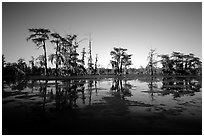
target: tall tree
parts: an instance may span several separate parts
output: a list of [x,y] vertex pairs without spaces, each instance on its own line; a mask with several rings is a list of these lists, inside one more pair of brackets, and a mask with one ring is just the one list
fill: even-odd
[[81,54],[82,52],[82,57],[81,62],[84,67],[85,64],[85,57],[86,51],[85,53],[85,49],[84,47],[82,51]]
[[92,45],[91,40],[91,36],[89,36],[89,48],[88,55],[89,53],[88,62],[88,73],[91,74],[92,74],[94,70],[93,66],[94,64],[92,62],[92,52],[91,48],[92,50],[91,43]]
[[195,74],[194,75],[198,73],[198,69],[201,68],[202,63],[201,62],[199,58],[194,56],[194,54],[189,54],[191,59],[190,60],[190,64],[189,62],[190,66],[190,70],[191,74]]
[[78,54],[76,49],[78,48],[78,43],[80,42],[77,42],[77,35],[67,35],[67,36],[61,39],[62,40],[62,44],[61,48],[62,48],[61,54],[63,55],[64,59],[64,64],[67,70],[69,71],[70,75],[78,75],[76,74],[80,72],[78,72],[80,67],[79,68],[79,64],[77,64],[81,61],[78,58],[79,54]]
[[47,54],[46,49],[46,40],[49,40],[49,35],[50,31],[49,29],[39,28],[31,28],[30,30],[29,28],[29,32],[32,34],[27,38],[27,42],[29,40],[31,40],[35,43],[38,48],[41,48],[42,46],[44,53],[44,59],[45,71],[45,75],[47,75],[47,57],[46,52]]
[[35,59],[32,55],[31,57],[31,60],[29,60],[29,64],[31,65],[31,72],[33,75],[34,71],[34,67],[35,61],[34,63]]
[[201,65],[202,63],[199,58],[194,56],[195,55],[191,53],[187,55],[183,55],[185,54],[178,52],[174,52],[170,55],[172,56],[170,58],[169,55],[159,55],[161,58],[161,62],[163,66],[163,70],[162,70],[164,74],[168,74],[169,75],[173,74],[178,75],[187,75],[192,74],[196,75],[201,73]]
[[127,51],[127,49],[122,48],[118,48],[114,47],[114,50],[110,52],[110,56],[111,55],[113,60],[111,60],[112,68],[113,66],[116,70],[115,71],[116,74],[122,74],[122,67],[124,63],[124,59],[125,51]]
[[173,74],[174,69],[173,68],[173,62],[170,58],[168,54],[166,55],[159,55],[157,56],[161,57],[162,71],[163,75],[164,74],[170,75]]
[[21,71],[25,72],[27,67],[26,62],[25,64],[25,59],[21,58],[19,58],[17,62],[17,66]]
[[71,43],[70,50],[70,63],[69,61],[71,68],[71,70],[73,75],[77,75],[78,69],[78,61],[79,61],[78,57],[79,55],[76,50],[78,47],[77,39],[77,35],[67,35],[67,40],[68,38],[69,43]]
[[43,64],[45,64],[44,59],[45,58],[44,55],[39,55],[36,59],[37,62],[36,62],[40,68],[46,65]]
[[183,63],[184,65],[184,59],[183,61],[184,56],[183,53],[177,52],[173,52],[171,56],[172,60],[174,63],[174,67],[175,73],[180,75],[183,74],[184,70]]
[[124,66],[124,72],[126,75],[127,71],[127,67],[131,65],[132,65],[131,58],[132,55],[130,54],[131,55],[125,54],[124,55],[122,59]]
[[155,70],[156,72],[156,69],[157,61],[155,60],[156,52],[155,53],[156,49],[150,49],[150,51],[148,57],[149,62],[148,63],[147,67],[149,70],[151,75],[155,74],[154,73]]
[[98,70],[97,66],[98,58],[98,54],[96,54],[95,63],[95,65],[94,74],[98,73],[97,72],[97,68]]
[[50,41],[50,42],[55,44],[56,45],[55,50],[55,54],[50,54],[48,60],[51,61],[52,65],[53,64],[53,60],[55,59],[55,63],[56,67],[55,72],[56,76],[58,76],[58,68],[61,63],[62,59],[63,60],[62,56],[60,56],[60,44],[62,37],[57,33],[51,33],[51,35],[53,39],[53,40]]

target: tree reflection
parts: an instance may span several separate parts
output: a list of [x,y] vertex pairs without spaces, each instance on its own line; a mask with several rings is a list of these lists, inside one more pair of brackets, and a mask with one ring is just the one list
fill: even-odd
[[156,92],[158,91],[156,91],[158,87],[156,81],[155,82],[154,77],[151,77],[150,82],[148,84],[149,89],[149,93],[151,96],[152,101],[156,100],[154,98],[154,93]]
[[89,105],[91,105],[91,101],[92,91],[93,84],[93,80],[89,80],[88,82],[88,86],[89,96]]
[[150,94],[153,101],[154,99],[154,94],[156,93],[163,96],[171,94],[175,98],[180,97],[185,95],[189,95],[193,96],[195,93],[196,92],[200,92],[201,86],[201,82],[195,78],[185,77],[163,77],[162,80],[162,84],[161,88],[158,88],[157,82],[152,76],[151,79],[146,79],[149,90],[147,91],[143,91],[141,92],[146,92]]
[[68,103],[70,104],[68,104],[71,109],[76,108],[78,107],[76,103],[76,101],[78,97],[77,89],[77,85],[75,84],[71,85],[71,86],[68,91]]
[[[123,90],[122,89],[123,95],[128,97],[132,96],[130,89],[132,88],[132,85],[126,81],[128,80],[126,78],[124,81],[124,87],[122,88]],[[122,81],[122,80],[121,79],[121,81]]]
[[15,83],[13,80],[13,85],[11,87],[12,90],[19,90],[20,91],[26,88],[27,86],[27,82],[29,82],[25,79],[19,79],[17,80],[16,78]]
[[[72,80],[70,80],[64,81],[62,85],[58,83],[61,82],[56,80],[55,79],[54,87],[52,87],[48,91],[47,87],[47,81],[44,83],[40,83],[40,88],[39,90],[41,95],[43,99],[43,110],[45,110],[46,103],[48,102],[52,102],[54,101],[55,106],[54,110],[58,111],[62,111],[70,109],[74,109],[78,108],[77,101],[78,97],[79,99],[79,94],[77,93],[81,92],[82,93],[82,97],[81,98],[84,105],[85,103],[85,97],[86,99],[84,92],[85,88],[84,85],[84,81]],[[55,93],[52,92],[55,91]],[[50,93],[49,91],[50,90]],[[91,95],[90,96],[91,98]]]
[[121,99],[125,99],[125,97],[130,97],[132,95],[130,89],[132,88],[131,84],[128,83],[126,78],[124,81],[124,85],[123,82],[123,80],[121,79],[114,79],[112,83],[111,90],[114,91],[115,90],[117,92],[121,93],[120,96],[121,94]]
[[95,79],[95,87],[96,97],[98,92],[97,85],[97,81]]
[[158,84],[157,86],[158,79],[155,77],[152,76],[144,79],[142,79],[140,81],[144,82],[142,81],[146,82],[149,89],[150,90],[145,91],[141,91],[147,93],[149,94],[152,101],[156,100],[155,99],[154,96],[155,98],[155,93],[160,93],[159,89],[158,88]]
[[186,95],[191,95],[191,96],[195,94],[195,92],[200,92],[201,85],[200,81],[195,79],[196,78],[187,78],[171,77],[164,77],[162,82],[163,84],[161,88],[162,90],[163,88],[163,92],[162,95],[167,95],[171,94],[175,97],[174,98],[180,97]]
[[56,103],[56,109],[61,111],[62,110],[69,109],[73,109],[78,107],[76,101],[78,97],[78,93],[77,88],[79,85],[78,86],[77,81],[71,80],[67,80],[69,81],[64,82],[65,87],[59,86],[60,85],[56,84],[56,95],[55,99]]
[[31,93],[33,93],[34,88],[34,84],[36,81],[35,80],[31,80],[31,83],[26,85],[28,86],[27,87],[31,88]]
[[40,85],[41,85],[39,90],[43,100],[42,106],[42,110],[45,111],[46,100],[47,86],[48,81],[46,79],[45,83],[40,83]]
[[85,99],[86,99],[85,95],[84,91],[85,93],[85,86],[84,85],[85,81],[84,80],[80,82],[83,82],[79,84],[79,89],[76,91],[81,92],[82,96],[81,95],[82,103],[85,104]]

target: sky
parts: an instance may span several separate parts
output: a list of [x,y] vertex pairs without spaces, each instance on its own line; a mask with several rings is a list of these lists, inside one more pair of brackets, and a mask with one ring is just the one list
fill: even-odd
[[[92,2],[83,3],[79,2],[75,3],[71,2],[61,3],[52,2],[48,3],[22,3],[2,2],[2,52],[5,56],[7,62],[15,62],[20,58],[24,58],[27,63],[31,58],[31,56],[37,57],[43,53],[43,49],[37,49],[35,45],[32,41],[25,41],[29,34],[28,28],[47,28],[64,36],[67,34],[78,34],[78,40],[88,38],[90,33],[92,42],[92,55],[94,59],[96,54],[98,54],[98,64],[103,67],[111,67],[110,63],[111,57],[110,52],[115,47],[120,47],[128,49],[127,53],[132,55],[132,66],[137,68],[141,66],[145,67],[148,62],[147,57],[151,48],[156,50],[156,54],[171,54],[174,50],[186,54],[192,53],[201,59],[202,55],[202,2],[188,3],[165,3],[148,3],[150,2],[142,3],[137,2],[129,3],[122,2],[106,3]],[[85,40],[81,42],[77,50],[80,54],[83,47],[88,51],[88,40]],[[47,41],[47,49],[48,55],[54,52],[54,46]],[[52,66],[49,61],[49,66]]]

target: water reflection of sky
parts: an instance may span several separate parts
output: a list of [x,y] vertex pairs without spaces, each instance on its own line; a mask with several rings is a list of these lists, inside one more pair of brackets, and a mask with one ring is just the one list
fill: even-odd
[[[44,98],[44,94],[42,90],[45,85],[45,81],[28,81],[24,87],[25,88],[16,89],[12,87],[12,83],[9,87],[5,82],[3,93],[13,93],[3,96],[3,107],[10,108],[15,108],[19,106],[33,106],[36,104],[41,104],[40,107],[45,100],[45,109],[49,110],[57,107],[57,102],[56,89],[59,88],[60,92],[65,91],[72,86],[76,85],[75,89],[69,89],[67,95],[71,92],[75,92],[69,96],[73,97],[72,99],[63,95],[59,97],[58,103],[63,104],[64,99],[67,100],[68,104],[72,101],[71,106],[72,104],[73,109],[82,109],[82,110],[88,106],[103,106],[108,105],[107,101],[113,100],[116,104],[120,105],[121,103],[119,100],[124,100],[123,104],[127,106],[130,116],[147,115],[158,115],[162,114],[168,117],[184,117],[198,119],[202,119],[202,100],[201,87],[199,81],[191,80],[192,84],[188,81],[185,83],[178,85],[180,86],[179,90],[175,88],[166,88],[162,88],[164,84],[161,79],[157,80],[141,80],[137,79],[131,80],[122,80],[104,79],[100,80],[80,80],[78,84],[78,80],[72,81],[57,81],[53,80],[47,82],[46,87],[46,98]],[[172,83],[170,84],[165,84],[168,86],[172,87]],[[192,91],[191,87],[195,87]],[[72,84],[73,81],[76,84]],[[196,85],[199,88],[195,88]],[[193,83],[198,82],[195,84]]]

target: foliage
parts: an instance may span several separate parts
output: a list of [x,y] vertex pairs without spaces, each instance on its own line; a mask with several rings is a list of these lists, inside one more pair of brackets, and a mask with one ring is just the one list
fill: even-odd
[[123,69],[122,68],[124,64],[124,67],[126,67],[130,65],[131,65],[131,56],[133,55],[129,55],[124,51],[127,51],[127,49],[121,48],[120,47],[118,48],[114,47],[114,50],[110,52],[110,56],[111,55],[113,60],[110,61],[111,64],[113,69],[114,69],[115,74],[120,74],[118,75],[122,74]]
[[156,51],[155,53],[156,49],[150,49],[150,51],[148,57],[148,61],[149,59],[148,63],[147,68],[146,66],[147,71],[150,75],[154,75],[152,74],[156,73],[157,66],[157,62],[155,58],[156,56]]
[[82,72],[81,74],[85,73],[83,68],[85,67],[79,63],[82,61],[79,59],[78,58],[79,55],[76,50],[78,48],[77,35],[67,35],[66,37],[61,39],[62,40],[61,47],[61,55],[63,56],[64,60],[64,67],[68,72],[71,75],[75,75],[80,74],[80,70]]
[[55,60],[56,67],[55,71],[55,75],[58,76],[58,66],[61,65],[64,60],[62,56],[60,54],[60,44],[62,37],[57,33],[51,33],[51,37],[54,39],[49,42],[56,44],[54,45],[56,45],[55,49],[55,51],[56,49],[55,54],[50,54],[48,60],[51,61],[52,65],[53,64],[53,60]]
[[[78,75],[91,74],[96,74],[99,72],[105,74],[111,74],[113,69],[98,68],[97,64],[98,60],[97,54],[94,63],[92,63],[91,42],[89,40],[89,46],[88,69],[85,68],[85,47],[82,51],[80,60],[77,50],[80,42],[85,39],[78,41],[78,36],[74,34],[67,34],[65,37],[56,32],[52,32],[48,29],[42,28],[29,28],[30,35],[27,39],[27,41],[30,40],[35,44],[38,49],[42,47],[44,54],[36,58],[36,59],[32,56],[28,66],[23,58],[21,58],[15,63],[6,63],[4,55],[2,55],[2,66],[3,70],[11,70],[14,75],[22,74],[43,75],[41,74],[50,75]],[[142,67],[137,70],[133,70],[131,71],[135,73],[144,73],[146,70],[149,74],[153,75],[158,68],[156,63],[161,62],[162,66],[162,73],[166,75],[194,75],[201,74],[202,63],[198,57],[191,53],[186,55],[182,53],[178,52],[174,52],[170,55],[157,55],[162,59],[159,61],[156,60],[156,55],[155,49],[151,49],[148,56],[148,64],[145,69]],[[120,48],[114,47],[110,54],[112,58],[110,61],[115,74],[119,75],[124,74],[128,74],[127,69],[131,70],[132,69],[127,68],[132,64],[131,58],[133,54],[127,54],[127,49],[119,47]],[[49,47],[46,47],[47,41],[54,45],[55,53],[51,53],[48,57],[48,61],[56,65],[55,69],[47,68],[47,53],[46,49]]]
[[85,63],[85,57],[86,51],[85,53],[85,48],[83,48],[82,53],[81,51],[82,55],[81,63],[84,67]]
[[47,75],[47,59],[46,50],[46,46],[45,44],[46,40],[49,40],[49,36],[50,30],[48,29],[41,28],[35,29],[37,28],[31,28],[30,30],[29,28],[29,32],[32,34],[27,38],[27,42],[29,40],[31,40],[35,43],[38,48],[41,48],[42,47],[44,51],[44,59],[45,71],[45,75]]
[[162,69],[162,73],[168,75],[174,74],[177,75],[189,75],[193,74],[194,75],[201,74],[202,63],[199,58],[194,56],[195,55],[191,53],[187,55],[184,54],[179,52],[174,52],[170,55],[172,56],[166,55],[159,55],[160,58],[161,56]]

